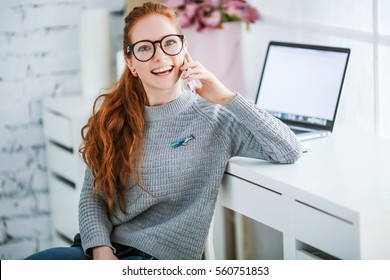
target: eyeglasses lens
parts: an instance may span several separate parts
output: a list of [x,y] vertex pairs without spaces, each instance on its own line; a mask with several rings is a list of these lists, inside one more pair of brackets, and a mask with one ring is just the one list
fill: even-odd
[[[176,55],[182,50],[182,46],[183,44],[182,40],[179,36],[173,35],[163,38],[160,42],[160,46],[163,51],[168,55],[172,56]],[[133,49],[133,53],[137,59],[141,61],[145,61],[150,60],[153,56],[155,52],[155,44],[146,41],[142,41],[135,44]]]

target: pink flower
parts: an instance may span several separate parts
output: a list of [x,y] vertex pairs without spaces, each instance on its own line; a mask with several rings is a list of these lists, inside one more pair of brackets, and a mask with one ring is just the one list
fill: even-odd
[[257,10],[253,8],[249,8],[245,14],[244,17],[244,21],[247,22],[253,23],[257,20],[260,19],[260,15]]
[[200,5],[199,6],[196,12],[198,26],[196,30],[201,31],[205,28],[216,28],[220,25],[222,16],[220,11],[219,11],[218,7],[211,3],[204,3]]
[[194,23],[196,14],[196,11],[198,7],[198,5],[193,3],[188,3],[185,5],[183,5],[177,8],[176,10],[176,14],[180,23],[181,27],[184,28],[188,27]]
[[239,0],[232,0],[228,1],[225,1],[222,3],[222,7],[225,11],[226,15],[230,17],[234,20],[249,22],[255,22],[255,20],[259,19],[259,15],[256,9],[255,9],[248,5],[245,1]]
[[241,1],[237,0],[233,0],[231,1],[225,1],[222,3],[222,7],[226,12],[227,15],[231,17],[235,17],[239,19],[243,19],[245,12],[246,6],[247,4]]

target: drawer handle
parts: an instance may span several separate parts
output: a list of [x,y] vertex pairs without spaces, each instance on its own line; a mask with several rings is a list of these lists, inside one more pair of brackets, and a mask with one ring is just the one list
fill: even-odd
[[51,139],[49,141],[50,145],[51,143],[54,147],[55,146],[61,149],[66,151],[66,152],[74,154],[73,153],[73,148],[70,148],[63,145]]
[[73,182],[58,174],[54,172],[51,172],[53,177],[59,181],[70,187],[74,189],[76,189],[76,184]]

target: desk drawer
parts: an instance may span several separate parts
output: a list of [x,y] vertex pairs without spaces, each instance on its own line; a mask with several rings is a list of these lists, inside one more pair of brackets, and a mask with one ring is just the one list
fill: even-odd
[[282,231],[285,229],[287,216],[286,213],[286,208],[283,202],[282,195],[260,186],[249,182],[231,175],[225,174],[219,196],[219,202],[224,206],[257,221],[265,224],[277,230]]
[[296,239],[325,252],[337,258],[344,259],[355,259],[359,258],[357,250],[358,246],[358,234],[355,225],[351,222],[306,204],[296,201],[295,204],[295,221]]
[[48,165],[50,170],[57,174],[74,183],[77,177],[77,166],[78,168],[77,160],[73,153],[61,147],[49,142],[47,149]]
[[53,111],[49,110],[44,110],[44,130],[45,134],[48,139],[58,143],[70,149],[73,148],[71,128],[71,123],[69,119],[62,115],[58,114]]
[[63,182],[57,178],[50,175],[49,179],[50,187],[51,205],[52,225],[55,230],[64,235],[69,239],[73,240],[74,235],[79,231],[78,222],[78,206],[79,198],[80,194],[72,187]]

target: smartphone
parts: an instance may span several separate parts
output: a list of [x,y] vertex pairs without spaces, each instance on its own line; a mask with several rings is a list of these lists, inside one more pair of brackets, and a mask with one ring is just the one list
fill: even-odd
[[[195,80],[190,80],[192,81],[188,81],[187,84],[190,90],[194,93],[195,93],[195,89],[196,85]],[[185,49],[185,54],[187,53],[187,49],[185,47],[184,51]],[[186,58],[186,56],[184,56],[184,59],[188,62]],[[187,70],[187,71],[191,70],[190,66]]]

